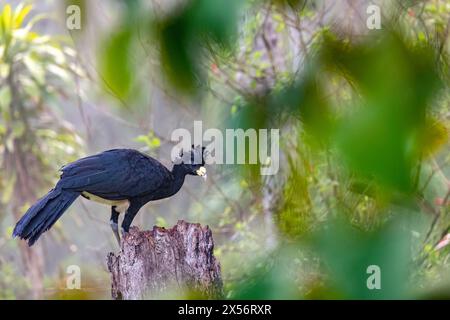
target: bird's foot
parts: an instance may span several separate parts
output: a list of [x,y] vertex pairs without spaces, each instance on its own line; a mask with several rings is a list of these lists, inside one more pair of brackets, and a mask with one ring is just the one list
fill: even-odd
[[118,224],[116,222],[112,221],[110,221],[110,224],[114,235],[120,247],[120,236],[118,230]]

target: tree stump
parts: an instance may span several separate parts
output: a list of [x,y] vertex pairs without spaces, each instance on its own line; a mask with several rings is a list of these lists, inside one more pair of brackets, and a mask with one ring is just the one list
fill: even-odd
[[208,226],[203,227],[199,224],[188,223],[184,221],[179,221],[176,225],[170,229],[154,226],[152,231],[141,231],[136,227],[131,227],[129,232],[121,241],[121,250],[117,255],[112,252],[108,253],[107,264],[112,278],[112,298],[128,300],[137,299],[146,299],[172,297],[174,293],[184,292],[211,299],[222,297],[222,285],[220,265],[213,255],[214,243],[211,231]]

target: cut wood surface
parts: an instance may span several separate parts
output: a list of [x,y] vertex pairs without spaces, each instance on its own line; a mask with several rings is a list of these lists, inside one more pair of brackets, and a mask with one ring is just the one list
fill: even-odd
[[154,226],[153,230],[141,231],[136,227],[130,228],[130,232],[121,240],[121,248],[119,253],[109,253],[107,260],[108,269],[111,274],[113,299],[147,299],[176,297],[182,294],[213,299],[222,297],[222,285],[220,265],[213,254],[214,244],[211,230],[208,226],[204,227],[198,224],[179,221],[176,225],[169,229]]

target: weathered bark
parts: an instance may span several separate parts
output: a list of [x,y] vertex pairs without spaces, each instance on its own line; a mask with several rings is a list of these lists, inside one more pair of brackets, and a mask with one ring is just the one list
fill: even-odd
[[112,299],[146,299],[170,297],[183,292],[187,294],[194,293],[203,297],[213,299],[222,297],[222,285],[220,265],[213,255],[214,244],[211,231],[208,226],[203,227],[199,224],[195,224],[179,221],[171,230],[155,226],[152,231],[141,231],[136,227],[130,228],[130,232],[121,240],[121,251],[117,254],[109,253],[107,261],[108,268],[111,274],[112,284]]

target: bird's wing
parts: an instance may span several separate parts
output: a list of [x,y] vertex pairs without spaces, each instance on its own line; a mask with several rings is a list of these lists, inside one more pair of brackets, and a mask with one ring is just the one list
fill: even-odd
[[170,172],[160,163],[156,160],[137,151],[129,149],[114,149],[95,155],[80,159],[62,168],[62,174],[59,184],[62,188],[88,192],[103,197],[110,199],[121,199],[138,196],[146,194],[150,194],[155,191],[162,185],[172,179]]

